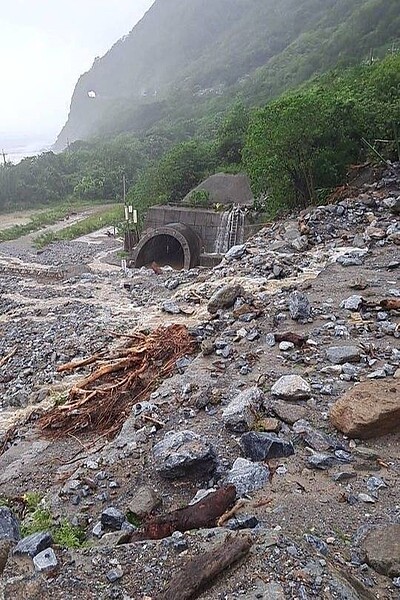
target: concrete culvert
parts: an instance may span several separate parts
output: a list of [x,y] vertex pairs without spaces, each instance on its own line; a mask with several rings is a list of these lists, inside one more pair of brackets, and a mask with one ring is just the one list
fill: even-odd
[[200,248],[201,244],[198,236],[191,228],[180,223],[169,224],[146,233],[141,239],[135,249],[132,257],[134,265],[137,268],[150,265],[154,262],[161,267],[168,265],[177,270],[183,269],[187,270],[198,265],[200,261]]

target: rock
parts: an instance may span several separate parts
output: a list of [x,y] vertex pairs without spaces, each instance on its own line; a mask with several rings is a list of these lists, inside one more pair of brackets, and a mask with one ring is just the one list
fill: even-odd
[[101,522],[97,522],[93,528],[92,529],[92,533],[95,537],[100,538],[102,537],[104,533],[104,529]]
[[382,240],[386,237],[386,233],[385,230],[379,228],[372,225],[369,225],[365,230],[364,234],[366,238],[370,238],[378,240]]
[[303,235],[296,238],[291,242],[291,246],[297,251],[301,252],[307,249],[308,247],[308,240],[307,236]]
[[129,512],[136,517],[140,519],[152,513],[154,509],[158,507],[161,503],[161,500],[153,489],[147,486],[143,486],[136,491],[132,499],[130,500],[128,508]]
[[273,411],[280,420],[290,425],[292,425],[297,421],[305,418],[308,412],[306,407],[300,405],[296,405],[285,402],[278,402],[273,402],[272,409]]
[[20,539],[20,532],[19,523],[17,519],[9,508],[5,506],[0,506],[0,540],[8,540],[16,542]]
[[225,255],[225,259],[229,261],[234,260],[240,259],[246,252],[246,247],[243,243],[243,245],[238,245],[231,247]]
[[5,567],[12,544],[11,540],[3,539],[1,540],[0,541],[0,578],[2,574]]
[[214,353],[215,349],[215,345],[213,341],[209,340],[203,340],[201,344],[201,348],[203,356],[208,356]]
[[341,303],[341,308],[352,311],[358,311],[362,305],[363,301],[362,297],[358,295],[353,295],[348,298]]
[[181,357],[176,361],[175,365],[178,371],[182,373],[189,367],[192,361],[189,357]]
[[381,436],[391,432],[400,430],[400,380],[382,380],[380,381],[366,381],[354,387],[340,398],[332,407],[330,413],[330,419],[333,425],[339,430],[350,437],[365,439]]
[[115,583],[117,581],[122,578],[124,573],[120,567],[117,567],[107,572],[106,576],[108,581],[111,583]]
[[186,430],[178,432],[168,432],[163,439],[154,446],[153,453],[156,469],[160,475],[168,479],[173,479],[183,477],[202,477],[210,475],[215,469],[217,465],[217,461],[215,452],[211,445],[203,438],[191,431]]
[[365,290],[368,286],[369,285],[367,281],[363,275],[358,275],[349,283],[349,287],[356,290]]
[[327,358],[331,363],[336,364],[342,364],[346,363],[359,362],[360,358],[360,351],[358,347],[354,346],[337,346],[333,347],[329,347],[326,351]]
[[271,393],[275,396],[290,400],[301,400],[309,398],[311,395],[311,387],[303,378],[297,375],[285,375],[280,378],[273,386],[271,389]]
[[52,548],[48,548],[38,553],[33,559],[33,563],[36,571],[41,572],[46,572],[54,570],[58,566],[58,561],[56,556]]
[[122,529],[118,531],[114,531],[106,533],[99,540],[96,545],[98,547],[103,547],[107,548],[119,546],[123,544],[129,543],[130,536],[136,528],[130,525],[131,529],[130,531],[125,531]]
[[327,470],[336,464],[337,460],[335,456],[321,453],[315,453],[307,459],[307,465],[311,468],[322,470]]
[[102,512],[101,517],[101,523],[103,527],[108,527],[114,530],[120,530],[123,524],[126,519],[124,513],[117,509],[113,507],[108,507]]
[[292,443],[282,439],[274,433],[254,432],[250,432],[243,435],[239,442],[246,458],[249,458],[253,461],[264,461],[270,459],[286,457],[290,456],[294,454],[294,448]]
[[379,573],[391,577],[395,577],[400,575],[400,524],[392,524],[377,528],[369,533],[362,544],[362,548],[365,555],[365,561]]
[[255,516],[245,515],[238,515],[228,521],[225,526],[229,529],[236,531],[237,530],[249,529],[253,529],[258,526],[259,521]]
[[267,467],[247,460],[243,458],[239,458],[235,460],[231,470],[226,476],[225,483],[235,485],[238,497],[243,496],[262,488],[269,482],[270,472]]
[[370,495],[363,493],[359,493],[357,497],[360,502],[363,502],[368,504],[372,504],[376,503],[376,498],[372,498]]
[[279,345],[279,350],[284,351],[289,351],[294,349],[295,347],[295,345],[291,342],[286,341],[282,341]]
[[357,474],[353,472],[340,471],[342,472],[335,473],[332,477],[333,481],[340,483],[343,482],[353,479],[357,478]]
[[260,431],[267,432],[272,432],[277,433],[279,432],[281,428],[281,424],[279,420],[275,418],[269,417],[268,418],[264,418],[258,421],[259,429]]
[[214,293],[210,299],[207,308],[211,314],[215,314],[219,310],[230,308],[235,302],[238,297],[244,295],[244,291],[241,285],[227,285],[222,288]]
[[13,555],[28,555],[32,558],[44,550],[48,549],[53,543],[52,535],[48,532],[40,532],[29,535],[18,542],[13,551]]
[[226,428],[238,433],[242,433],[251,429],[256,422],[257,414],[265,398],[263,392],[256,386],[242,392],[233,400],[229,404],[224,410],[222,414],[222,419]]
[[168,301],[163,302],[162,306],[162,310],[167,313],[172,314],[180,314],[181,310],[177,304],[175,302],[166,300]]
[[291,318],[295,320],[302,321],[307,321],[311,316],[311,306],[309,301],[306,295],[298,291],[294,291],[289,297],[289,310]]
[[392,207],[390,209],[393,214],[398,216],[399,214],[400,216],[400,195],[396,200]]
[[189,506],[198,503],[210,494],[215,492],[217,488],[210,488],[208,489],[202,489],[198,491],[189,503]]
[[312,546],[321,554],[325,556],[328,554],[328,544],[318,537],[310,534],[305,534],[305,538],[308,543]]
[[368,491],[372,493],[376,493],[378,490],[383,489],[388,487],[384,480],[383,479],[379,477],[371,476],[367,481],[367,487]]

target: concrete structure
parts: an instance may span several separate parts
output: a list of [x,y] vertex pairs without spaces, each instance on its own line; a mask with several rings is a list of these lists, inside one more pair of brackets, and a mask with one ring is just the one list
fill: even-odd
[[191,206],[191,192],[187,197],[187,204],[154,206],[148,209],[145,221],[144,232],[132,254],[131,263],[137,268],[155,263],[161,266],[169,265],[177,269],[189,269],[199,265],[211,266],[218,263],[223,255],[232,246],[243,243],[258,227],[250,222],[248,206],[252,204],[253,200],[248,180],[245,175],[230,175],[218,174],[209,178],[195,189],[207,191],[209,195],[209,207],[199,208]]

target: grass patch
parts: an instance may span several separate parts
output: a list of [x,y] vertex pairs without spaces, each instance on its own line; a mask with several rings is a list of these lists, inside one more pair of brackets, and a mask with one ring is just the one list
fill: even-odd
[[[72,199],[71,200],[50,208],[38,209],[37,213],[33,215],[27,223],[20,225],[16,225],[0,230],[0,242],[10,241],[40,230],[47,226],[52,225],[71,216],[75,213],[86,209],[93,208],[98,204],[94,201],[90,203],[79,201]],[[119,207],[116,207],[108,210],[115,210]],[[123,218],[122,207],[120,210]]]
[[69,216],[78,209],[70,205],[62,205],[38,213],[31,217],[30,221],[25,224],[12,226],[6,229],[0,230],[0,242],[10,241],[39,230],[46,226],[51,225]]
[[25,504],[25,516],[21,523],[21,536],[25,537],[32,534],[45,531],[49,531],[52,535],[54,542],[58,545],[67,548],[76,548],[80,547],[84,544],[86,537],[85,531],[80,527],[72,525],[67,519],[63,519],[59,522],[55,521],[49,509],[45,504],[41,495],[36,492],[28,492],[23,497]]
[[40,249],[53,242],[60,241],[69,241],[88,234],[108,226],[117,226],[124,220],[124,215],[123,206],[118,205],[88,217],[74,224],[59,231],[49,232],[44,233],[35,238],[34,242],[36,247]]
[[52,535],[55,543],[60,546],[68,548],[79,548],[84,544],[86,537],[85,533],[83,529],[77,526],[72,525],[68,520],[64,519],[59,525],[51,528]]

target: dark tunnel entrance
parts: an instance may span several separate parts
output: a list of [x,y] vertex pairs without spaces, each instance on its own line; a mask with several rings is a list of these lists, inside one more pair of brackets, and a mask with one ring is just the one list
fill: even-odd
[[162,235],[158,235],[152,238],[144,245],[139,254],[136,263],[136,267],[149,266],[154,262],[161,267],[168,265],[177,270],[183,269],[185,264],[183,248],[178,240],[174,236],[164,234]]
[[138,268],[156,263],[161,267],[168,265],[177,270],[183,269],[187,270],[197,266],[200,262],[200,253],[201,241],[198,235],[189,227],[180,223],[173,223],[153,230],[149,230],[140,240],[138,244],[135,248],[132,255],[132,261],[135,267]]

